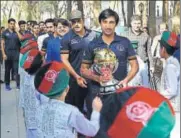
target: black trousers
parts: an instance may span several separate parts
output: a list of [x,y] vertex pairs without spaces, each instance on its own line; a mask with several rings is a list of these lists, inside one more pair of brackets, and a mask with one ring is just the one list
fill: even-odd
[[12,69],[14,74],[12,75],[16,77],[15,78],[17,86],[19,86],[19,83],[20,79],[18,73],[18,67],[19,61],[18,60],[9,59],[5,60],[5,84],[8,85],[10,84],[10,74]]
[[75,106],[82,112],[84,111],[83,109],[84,105],[84,101],[87,95],[88,91],[88,89],[87,88],[83,88],[78,85],[76,81],[77,80],[71,79],[70,78],[70,82],[69,84],[70,88],[65,100],[65,102]]
[[[88,111],[87,112],[87,116],[89,120],[91,117],[92,109],[92,105],[93,99],[97,96],[100,91],[100,85],[97,83],[93,83],[91,82],[88,86],[89,91],[86,98],[86,106]],[[92,137],[95,138],[109,138],[105,130],[109,129],[107,128],[108,124],[107,126],[107,121],[104,121],[104,117],[103,119],[102,114],[101,112],[100,121],[101,127],[96,135],[97,136]],[[104,102],[109,98],[110,95],[105,95],[107,96],[99,96],[101,99],[103,103],[103,107],[104,106],[102,109],[106,107],[108,105]],[[101,111],[102,113],[102,110]]]

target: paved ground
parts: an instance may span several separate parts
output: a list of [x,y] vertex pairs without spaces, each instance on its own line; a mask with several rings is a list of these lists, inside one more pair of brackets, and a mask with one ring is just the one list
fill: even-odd
[[24,120],[22,115],[22,111],[18,106],[18,99],[19,91],[15,89],[15,84],[16,83],[12,82],[12,88],[14,88],[10,91],[4,91],[4,85],[1,85],[1,138],[25,138],[25,131]]

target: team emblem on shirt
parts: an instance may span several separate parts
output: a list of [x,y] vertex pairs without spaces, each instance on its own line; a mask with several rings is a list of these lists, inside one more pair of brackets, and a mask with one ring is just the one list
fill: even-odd
[[10,36],[10,33],[6,33],[6,36]]
[[74,39],[72,39],[71,42],[71,44],[75,44],[79,43],[78,40]]
[[121,52],[124,51],[125,51],[125,49],[123,45],[119,44],[118,44],[114,46],[116,47],[116,49]]
[[54,70],[49,70],[45,75],[45,79],[48,81],[55,83],[55,81],[57,77],[58,73]]

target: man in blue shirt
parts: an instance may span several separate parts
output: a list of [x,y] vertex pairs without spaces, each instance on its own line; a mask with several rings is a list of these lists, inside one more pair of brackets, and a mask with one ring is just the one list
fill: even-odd
[[[101,75],[102,76],[96,75],[94,72],[93,74],[90,68],[93,63],[95,54],[96,51],[104,48],[108,48],[114,52],[117,58],[119,63],[118,67],[116,71],[113,75],[113,77],[119,81],[119,85],[123,85],[125,87],[127,86],[129,81],[135,76],[138,70],[138,65],[137,61],[136,54],[132,46],[130,40],[125,37],[118,36],[115,32],[115,28],[119,21],[119,17],[117,13],[114,11],[110,9],[105,9],[107,10],[102,11],[99,16],[99,22],[101,26],[102,30],[102,34],[96,39],[93,40],[88,46],[84,55],[81,67],[81,74],[85,77],[91,80],[90,84],[90,92],[87,96],[87,108],[89,112],[88,114],[90,114],[92,109],[91,108],[91,104],[92,100],[100,91],[100,83],[102,82],[106,82],[112,79],[112,73],[107,76]],[[129,62],[131,69],[128,73],[127,71],[127,62]]]
[[74,105],[79,108],[79,110],[83,112],[84,99],[85,99],[88,90],[86,85],[86,81],[80,74],[80,68],[83,56],[84,51],[87,47],[90,41],[91,41],[96,37],[96,33],[92,31],[85,28],[83,18],[81,11],[77,10],[73,10],[75,11],[72,11],[70,20],[72,24],[72,29],[62,38],[61,45],[62,45],[61,54],[62,62],[66,65],[71,76],[70,79],[70,90],[66,98],[66,102],[70,104]]
[[[43,49],[46,53],[46,62],[56,61],[60,62],[61,61],[60,52],[61,44],[61,40],[64,34],[65,34],[69,31],[69,27],[70,25],[67,20],[63,19],[59,19],[54,23],[55,27],[55,30],[54,34],[49,36],[47,39],[49,41],[45,41],[46,43],[42,46],[44,46]],[[67,29],[64,29],[65,28]]]
[[45,56],[45,52],[46,46],[45,46],[49,38],[49,36],[53,34],[55,30],[54,23],[54,19],[48,18],[50,19],[46,19],[45,21],[45,25],[47,29],[47,33],[43,35],[39,36],[37,41],[39,50],[41,51],[43,56]]
[[5,61],[5,83],[6,89],[7,91],[11,90],[10,83],[10,71],[13,67],[14,73],[14,74],[16,77],[16,84],[18,89],[19,89],[19,85],[18,68],[18,62],[19,58],[20,42],[17,33],[15,31],[15,23],[16,23],[15,19],[11,18],[8,21],[8,29],[5,30],[2,35],[1,44],[3,58]]

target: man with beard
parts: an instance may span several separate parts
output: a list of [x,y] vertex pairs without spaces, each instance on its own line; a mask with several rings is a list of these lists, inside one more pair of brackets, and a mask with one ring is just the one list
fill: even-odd
[[66,33],[62,39],[61,44],[62,45],[61,54],[62,62],[66,65],[71,76],[69,86],[70,84],[70,89],[68,94],[66,98],[66,102],[75,106],[78,107],[81,112],[83,112],[83,110],[84,100],[86,96],[88,91],[87,87],[87,83],[85,79],[80,75],[80,68],[84,51],[87,47],[90,41],[91,41],[96,37],[96,33],[86,28],[85,29],[84,22],[82,12],[78,10],[74,10],[76,11],[72,11],[71,15],[70,20],[72,24],[72,28],[67,34]]
[[[47,29],[47,33],[43,35],[39,36],[37,41],[39,50],[41,51],[42,49],[43,44],[46,43],[47,40],[45,39],[50,36],[49,35],[54,33],[55,28],[54,27],[54,20],[50,18],[46,20],[45,21],[45,25]],[[45,52],[42,51],[42,54],[45,55]]]
[[31,22],[33,21],[29,20],[27,22],[26,30],[29,32],[31,32]]
[[[101,26],[102,32],[102,33],[98,38],[93,40],[88,46],[84,55],[81,67],[81,74],[85,77],[91,80],[90,85],[90,91],[88,95],[86,100],[88,112],[88,117],[92,111],[91,104],[94,97],[98,94],[99,94],[101,86],[101,82],[107,82],[112,79],[112,77],[113,77],[119,81],[119,85],[121,85],[125,88],[127,86],[129,81],[135,76],[138,70],[138,65],[137,61],[136,54],[132,46],[130,41],[127,38],[119,36],[115,33],[115,28],[119,21],[119,17],[117,13],[114,11],[110,9],[106,9],[100,13],[99,18],[99,22]],[[99,50],[107,48],[114,52],[119,63],[118,67],[115,73],[112,75],[112,73],[104,75],[105,74],[99,75],[98,75],[92,72],[91,67],[94,61],[95,52]],[[129,62],[130,66],[131,66],[131,70],[127,73],[127,62]],[[103,94],[102,96],[102,100],[105,101],[105,99],[109,98],[109,95],[104,96]],[[98,137],[102,134],[101,130],[100,130],[96,138],[104,138],[102,137]],[[121,101],[126,99],[125,98],[129,96],[125,94],[121,100],[120,98]],[[104,109],[107,107],[106,103],[104,103]],[[107,122],[106,120],[102,123]],[[105,125],[106,127],[106,124],[102,124]]]
[[40,29],[39,36],[45,34],[46,33],[45,30],[45,25],[44,21],[40,21],[39,24]]
[[10,71],[13,67],[15,78],[16,76],[16,85],[17,89],[19,89],[19,85],[18,68],[18,62],[19,58],[20,42],[18,36],[15,30],[15,23],[16,23],[15,19],[11,18],[8,21],[8,29],[5,30],[2,35],[1,44],[3,59],[4,61],[5,59],[5,87],[7,91],[9,91],[11,90],[10,83]]

